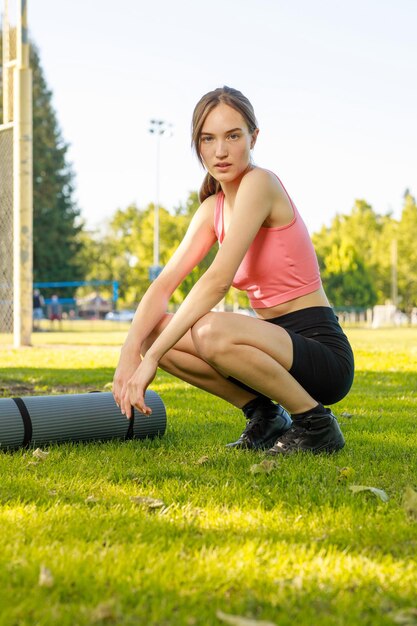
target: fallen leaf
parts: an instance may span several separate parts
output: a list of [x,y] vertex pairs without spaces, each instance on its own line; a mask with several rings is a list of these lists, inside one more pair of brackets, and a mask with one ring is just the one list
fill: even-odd
[[51,588],[54,584],[54,579],[52,573],[49,568],[41,564],[38,583],[39,586],[44,587]]
[[209,461],[209,457],[206,455],[204,455],[196,461],[196,464],[201,465]]
[[97,622],[110,621],[115,622],[117,618],[113,601],[108,601],[110,602],[105,602],[100,604],[92,611],[91,615],[91,619],[93,623]]
[[394,623],[398,624],[402,626],[417,626],[417,608],[409,608],[396,612],[390,613],[390,617],[393,619]]
[[339,469],[338,481],[341,481],[350,479],[355,475],[355,471],[353,468],[349,467],[344,467]]
[[384,502],[388,502],[389,498],[385,491],[380,489],[368,486],[356,485],[350,485],[349,488],[352,492],[356,493],[364,491],[369,491],[371,492]]
[[44,460],[48,457],[49,453],[50,452],[43,451],[39,448],[37,448],[37,449],[33,451],[33,456],[38,459],[40,460]]
[[403,507],[408,515],[413,518],[417,520],[417,492],[408,485],[405,490],[403,497]]
[[141,505],[151,510],[165,507],[165,503],[162,500],[144,496],[133,496],[129,499],[136,504]]
[[341,417],[343,417],[349,419],[353,417],[353,414],[346,412],[344,412],[338,415]]
[[91,495],[89,495],[85,500],[86,503],[95,503],[99,501],[95,496]]
[[259,464],[255,464],[250,467],[250,471],[252,474],[263,473],[267,473],[267,474],[273,471],[276,466],[277,468],[277,462],[273,460],[269,460],[265,459]]
[[277,624],[268,621],[260,620],[256,620],[235,615],[223,613],[220,609],[216,613],[217,618],[222,621],[233,626],[277,626]]

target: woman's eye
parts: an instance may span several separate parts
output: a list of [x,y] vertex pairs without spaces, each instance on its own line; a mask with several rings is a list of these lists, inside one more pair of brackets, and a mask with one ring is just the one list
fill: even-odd
[[201,142],[204,143],[208,143],[212,141],[212,137],[206,136],[205,136],[201,138]]
[[229,135],[229,139],[234,140],[238,139],[239,138],[239,134],[237,133],[233,133]]

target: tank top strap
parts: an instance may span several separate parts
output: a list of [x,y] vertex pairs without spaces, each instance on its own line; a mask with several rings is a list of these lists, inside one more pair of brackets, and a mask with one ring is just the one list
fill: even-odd
[[214,227],[217,238],[220,243],[223,241],[224,235],[223,209],[224,203],[224,193],[221,191],[216,194],[216,199],[214,215]]

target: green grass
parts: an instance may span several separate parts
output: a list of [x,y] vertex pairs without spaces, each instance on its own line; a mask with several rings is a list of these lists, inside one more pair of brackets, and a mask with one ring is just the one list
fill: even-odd
[[[348,442],[345,449],[332,457],[301,456],[279,460],[269,473],[250,471],[263,460],[263,454],[226,451],[223,445],[238,435],[244,425],[238,410],[161,372],[153,385],[167,406],[168,424],[167,434],[160,440],[56,445],[48,447],[49,457],[37,463],[31,450],[0,454],[0,626],[101,625],[203,626],[221,624],[216,611],[287,625],[351,626],[417,624],[417,521],[403,508],[405,489],[417,489],[417,329],[381,330],[351,329],[348,333],[355,348],[357,371],[354,387],[348,397],[334,407]],[[34,348],[19,350],[0,349],[0,392],[2,396],[75,392],[102,388],[111,380],[124,330],[109,333],[36,333]],[[162,499],[166,507],[153,511],[131,500],[138,495]],[[350,485],[365,485],[385,490],[390,499],[385,503],[371,492],[352,493]],[[51,587],[39,584],[42,566],[51,571]]]

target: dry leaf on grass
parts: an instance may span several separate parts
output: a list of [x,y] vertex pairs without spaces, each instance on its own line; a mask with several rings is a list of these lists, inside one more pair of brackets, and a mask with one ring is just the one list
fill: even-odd
[[34,453],[32,453],[34,457],[40,460],[44,460],[48,457],[49,453],[50,452],[43,451],[39,448],[37,448],[37,449],[32,452]]
[[384,502],[388,502],[389,498],[389,497],[386,493],[386,492],[380,489],[369,486],[357,485],[350,485],[349,488],[352,492],[356,493],[365,491],[369,491],[375,495]]
[[85,502],[88,503],[95,503],[99,501],[100,500],[96,497],[92,495],[90,495],[86,497]]
[[54,579],[52,573],[49,568],[41,564],[38,583],[39,586],[44,587],[51,588],[54,584]]
[[353,414],[352,414],[348,412],[343,412],[338,416],[343,417],[349,419],[353,417]]
[[136,504],[140,505],[147,508],[151,510],[159,509],[165,507],[165,503],[162,500],[144,496],[133,496],[129,499]]
[[277,466],[277,462],[273,460],[269,460],[265,459],[259,464],[255,464],[250,467],[250,472],[253,474],[261,473],[265,473],[267,474],[273,471]]
[[417,492],[409,486],[405,490],[403,497],[403,507],[408,515],[417,521]]
[[109,601],[100,604],[92,611],[91,616],[92,623],[103,622],[107,621],[112,622],[116,622],[117,618],[114,605],[114,601]]
[[201,465],[209,461],[209,457],[206,455],[204,455],[196,461],[197,466],[198,465]]
[[217,618],[222,621],[233,626],[277,626],[277,624],[269,621],[251,619],[240,616],[223,613],[220,609],[216,613]]
[[355,475],[355,471],[353,468],[349,467],[344,467],[339,469],[338,481],[342,481],[350,479]]
[[398,624],[402,626],[417,626],[417,608],[409,608],[399,611],[390,613],[390,616],[395,624]]

